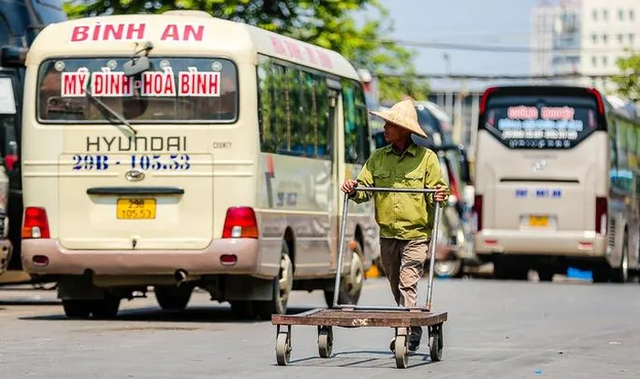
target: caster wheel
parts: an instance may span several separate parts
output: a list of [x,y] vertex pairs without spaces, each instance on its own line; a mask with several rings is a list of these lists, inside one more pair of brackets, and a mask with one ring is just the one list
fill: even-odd
[[407,340],[407,336],[396,336],[395,342],[395,346],[394,350],[396,363],[397,368],[406,368],[408,364],[408,357]]
[[290,355],[292,348],[291,349],[288,333],[279,333],[277,337],[276,346],[276,354],[277,362],[279,366],[284,366],[288,365],[290,359]]
[[331,327],[320,327],[318,334],[318,349],[320,357],[325,358],[329,358],[331,355],[333,343],[333,335]]
[[439,325],[431,326],[429,332],[429,344],[431,361],[434,362],[441,361],[443,353],[443,339],[442,324]]

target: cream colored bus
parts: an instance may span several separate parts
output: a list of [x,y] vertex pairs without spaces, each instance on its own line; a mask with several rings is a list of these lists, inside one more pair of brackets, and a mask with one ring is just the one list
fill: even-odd
[[590,88],[562,86],[505,86],[486,89],[481,99],[476,149],[475,196],[474,210],[477,227],[474,243],[477,255],[493,263],[495,277],[502,279],[526,279],[529,269],[537,270],[541,280],[550,281],[555,274],[566,274],[568,267],[591,270],[594,282],[624,282],[640,268],[640,166],[640,119],[612,106],[597,90]]
[[[284,313],[292,290],[323,290],[330,304],[333,297],[341,200],[338,183],[355,176],[370,153],[367,113],[362,85],[354,68],[345,58],[334,52],[250,26],[213,18],[202,12],[176,11],[158,15],[108,16],[74,20],[48,26],[38,35],[27,56],[23,137],[23,175],[24,187],[23,264],[30,276],[55,277],[67,317],[116,317],[121,299],[136,297],[152,285],[158,302],[163,309],[184,309],[195,286],[209,292],[213,300],[228,301],[237,317],[270,319],[272,313]],[[343,268],[345,279],[340,290],[340,302],[357,303],[366,271],[377,255],[378,232],[371,205],[353,205],[348,227],[350,253]]]

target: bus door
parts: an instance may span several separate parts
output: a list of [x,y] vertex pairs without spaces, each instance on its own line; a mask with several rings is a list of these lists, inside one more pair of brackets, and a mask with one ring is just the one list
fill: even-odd
[[212,242],[215,228],[222,229],[222,225],[214,225],[213,160],[208,141],[216,123],[233,123],[237,118],[237,77],[235,65],[227,59],[159,57],[148,59],[149,67],[141,72],[125,74],[129,58],[89,58],[51,59],[41,64],[38,115],[42,127],[64,128],[62,141],[50,141],[63,149],[59,157],[58,219],[60,243],[67,249],[116,250],[155,250],[204,249]]

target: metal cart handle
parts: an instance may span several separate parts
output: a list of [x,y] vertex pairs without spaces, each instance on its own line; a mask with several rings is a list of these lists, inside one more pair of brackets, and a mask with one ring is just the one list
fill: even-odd
[[[425,310],[421,307],[387,307],[344,305],[338,303],[340,288],[343,256],[345,245],[345,239],[347,222],[349,195],[345,193],[342,213],[339,246],[338,264],[334,290],[333,303],[333,308],[345,308],[367,310],[412,310],[412,309]],[[441,207],[440,202],[436,202],[432,237],[429,245],[430,255],[430,262],[426,306],[427,311],[431,311],[432,300],[434,269],[439,220]],[[421,193],[426,194],[431,193],[435,193],[436,189],[391,188],[370,187],[356,187],[354,191],[379,192],[412,193]]]

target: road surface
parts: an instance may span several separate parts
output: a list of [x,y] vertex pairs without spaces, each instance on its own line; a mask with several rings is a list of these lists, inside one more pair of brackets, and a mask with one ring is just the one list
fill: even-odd
[[[445,345],[443,361],[431,364],[426,343],[409,360],[409,369],[397,370],[388,346],[394,331],[384,328],[336,329],[332,359],[318,358],[315,328],[298,326],[293,329],[293,348],[290,367],[280,367],[275,364],[275,327],[268,322],[239,322],[232,320],[228,305],[210,302],[205,293],[195,293],[187,311],[175,313],[160,311],[151,292],[148,298],[125,301],[118,319],[113,321],[78,321],[66,319],[53,291],[0,289],[0,379],[23,378],[72,379],[105,378],[167,379],[226,378],[480,378],[640,378],[640,325],[640,287],[637,283],[596,285],[584,282],[504,282],[489,280],[437,280],[434,289],[434,307],[449,313],[444,331]],[[391,304],[391,295],[384,278],[368,280],[360,304]],[[324,306],[322,292],[296,292],[291,299],[292,313]],[[423,302],[426,286],[424,281],[420,287]]]

